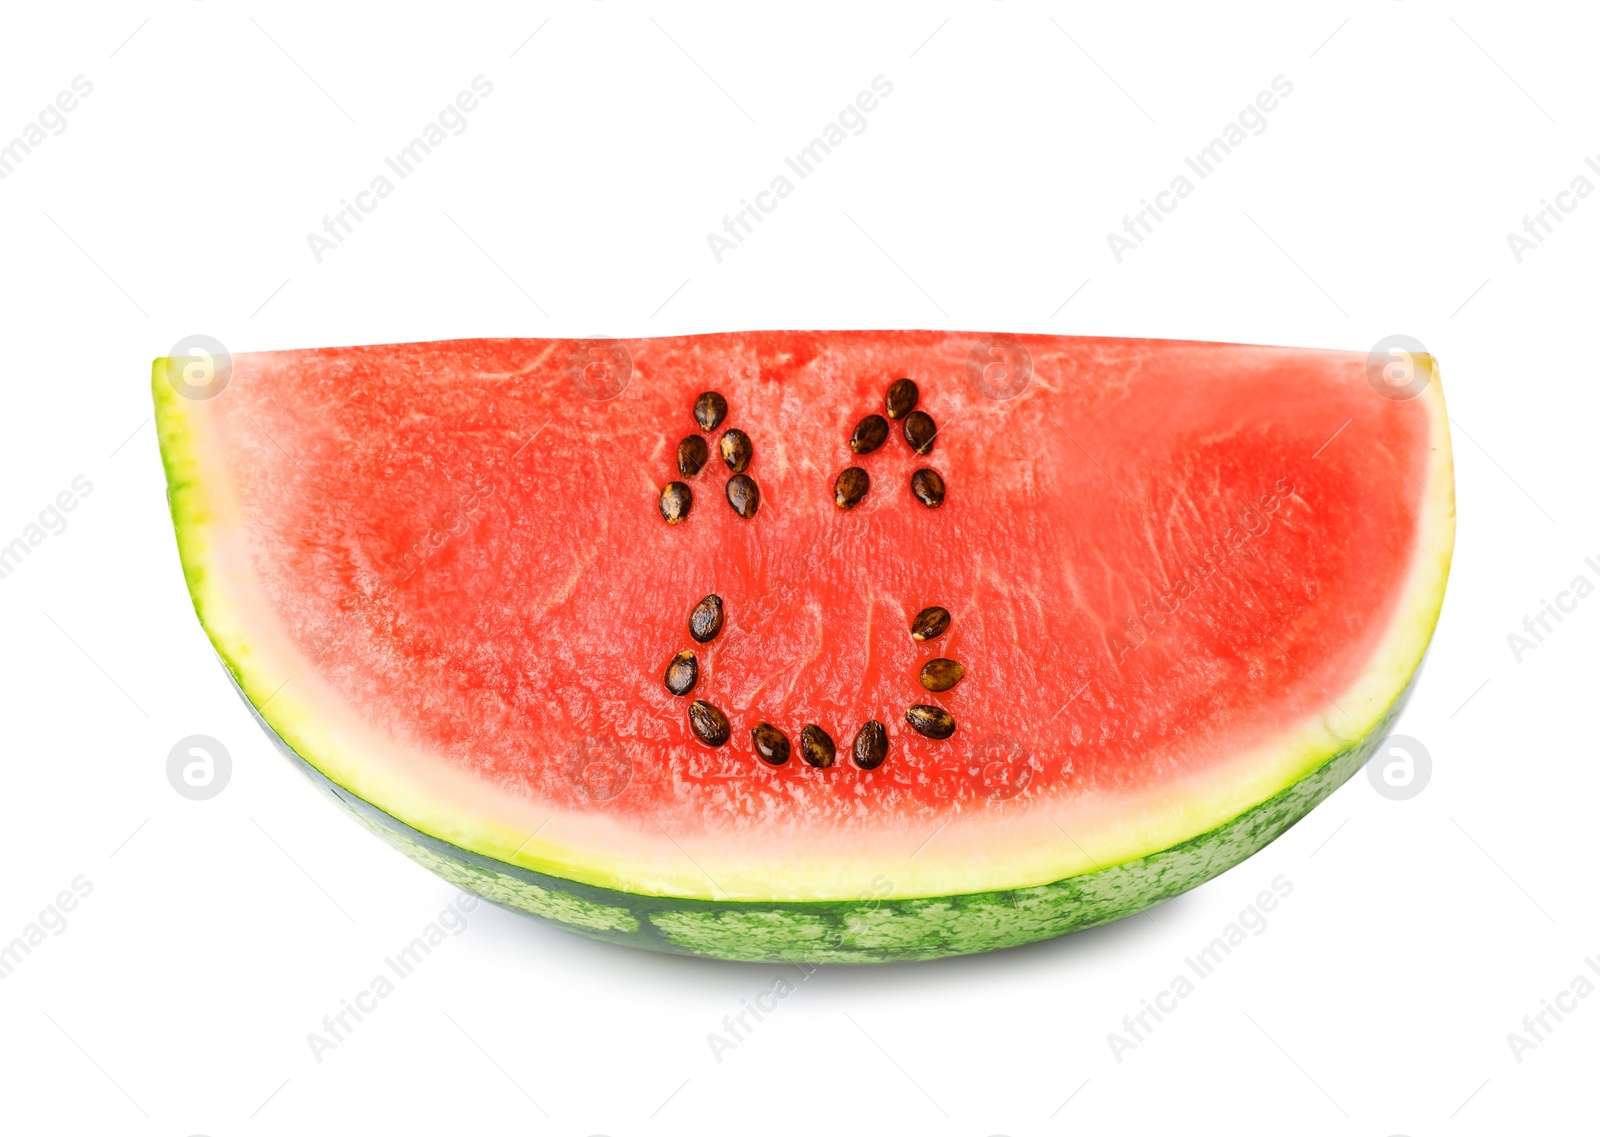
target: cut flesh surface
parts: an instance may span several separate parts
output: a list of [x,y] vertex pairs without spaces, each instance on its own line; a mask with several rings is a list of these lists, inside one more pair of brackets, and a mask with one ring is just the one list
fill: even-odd
[[[971,359],[984,335],[940,332],[760,332],[625,341],[624,350],[563,340],[477,340],[240,355],[215,398],[183,398],[160,359],[153,384],[179,548],[197,613],[236,683],[276,736],[336,793],[433,867],[502,900],[610,938],[648,939],[697,912],[706,922],[657,947],[756,958],[849,958],[851,953],[758,933],[748,919],[808,904],[885,919],[922,902],[915,944],[861,945],[860,959],[942,954],[1050,935],[1095,921],[1086,910],[978,939],[972,930],[930,929],[926,902],[1133,876],[1171,851],[1211,841],[1189,875],[1127,885],[1117,903],[1129,911],[1222,870],[1288,826],[1353,770],[1393,716],[1433,632],[1448,571],[1455,521],[1447,419],[1437,375],[1410,400],[1378,394],[1362,354],[1181,342],[1006,336],[1007,363],[1025,357],[1032,380],[1002,399]],[[938,430],[928,455],[913,454],[896,423],[876,452],[851,455],[850,434],[899,376],[914,378]],[[658,507],[698,394],[709,389],[728,400],[684,522],[667,526]],[[733,729],[727,746],[701,746],[661,673],[686,648],[698,656],[697,698],[721,707]],[[761,505],[748,521],[729,508],[717,438],[730,427],[749,435]],[[888,759],[869,772],[849,761],[851,739],[869,719],[888,726]],[[689,609],[708,593],[723,598],[726,624],[708,645],[690,639]],[[905,724],[911,704],[942,705],[958,724],[948,741],[923,738]],[[777,768],[755,757],[750,729],[765,720],[789,736],[795,756]],[[619,911],[646,897],[645,916],[567,918],[526,889]],[[820,770],[799,759],[803,725],[818,724],[837,742],[839,762]],[[852,511],[834,505],[834,480],[852,464],[868,470],[872,489]],[[936,656],[965,665],[960,684],[930,695],[917,675]],[[918,503],[909,479],[922,466],[940,472],[948,494],[937,510]],[[929,604],[950,610],[950,630],[921,644],[909,622]]]

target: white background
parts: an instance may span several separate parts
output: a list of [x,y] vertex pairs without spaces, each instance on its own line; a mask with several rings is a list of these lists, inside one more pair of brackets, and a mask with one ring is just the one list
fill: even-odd
[[[79,74],[94,90],[0,185],[6,411],[0,417],[0,544],[18,535],[79,474],[94,490],[0,587],[6,745],[0,832],[0,940],[10,940],[80,874],[94,890],[0,986],[0,1128],[13,1133],[244,1134],[491,1131],[541,1134],[1206,1132],[1405,1135],[1591,1130],[1600,997],[1591,997],[1518,1063],[1505,1037],[1600,955],[1593,846],[1600,597],[1587,600],[1519,663],[1506,636],[1597,558],[1594,330],[1600,195],[1585,200],[1519,264],[1505,236],[1600,157],[1594,15],[1580,6],[1399,3],[1092,10],[1076,5],[805,5],[259,6],[179,3],[8,7],[0,33],[0,142],[21,130]],[[252,725],[218,668],[183,591],[149,411],[149,361],[192,332],[243,350],[490,335],[651,335],[762,327],[926,327],[1210,339],[1363,349],[1395,331],[1418,337],[1441,359],[1455,432],[1460,527],[1450,592],[1421,684],[1399,728],[1432,752],[1433,778],[1411,801],[1386,801],[1361,775],[1255,859],[1143,919],[994,956],[817,973],[719,1064],[705,1038],[781,969],[674,958],[592,943],[486,905],[337,1049],[315,1062],[305,1039],[456,895],[331,808]],[[1121,1063],[1105,1040],[1278,874],[1295,886],[1271,920]],[[717,264],[705,238],[880,74],[894,93],[744,244]],[[494,94],[319,265],[305,238],[479,74]],[[1120,265],[1105,237],[1280,74],[1294,93]],[[234,758],[231,783],[209,802],[180,798],[164,776],[168,749],[194,732],[222,739]]]

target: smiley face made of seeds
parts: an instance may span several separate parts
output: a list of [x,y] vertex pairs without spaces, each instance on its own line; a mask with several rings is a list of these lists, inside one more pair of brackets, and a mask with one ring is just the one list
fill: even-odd
[[[857,459],[875,452],[889,439],[889,420],[900,421],[904,441],[918,457],[931,453],[938,429],[930,414],[917,408],[920,390],[912,379],[900,378],[891,383],[885,397],[886,415],[872,413],[857,422],[847,445]],[[717,450],[730,473],[724,492],[729,505],[741,519],[750,520],[760,506],[760,486],[747,473],[755,449],[747,433],[730,427],[720,437]],[[697,699],[688,703],[687,716],[692,735],[703,745],[714,750],[730,743],[733,731],[727,715],[713,703]],[[859,726],[851,745],[851,757],[862,770],[876,770],[888,758],[890,742],[886,724],[873,718]],[[711,593],[692,606],[688,621],[689,637],[698,645],[708,645],[721,634],[727,617],[723,598]],[[789,735],[782,728],[762,718],[750,731],[753,754],[771,766],[784,766],[794,752]],[[954,735],[957,722],[947,709],[934,704],[910,704],[904,720],[919,735],[939,742]],[[832,735],[820,724],[804,723],[799,732],[801,758],[812,768],[826,769],[834,765],[838,750]],[[676,652],[664,670],[663,685],[675,697],[689,698],[699,681],[699,660],[693,647]],[[925,691],[941,695],[955,687],[965,675],[965,666],[943,657],[925,661],[917,677]],[[841,471],[834,483],[835,505],[851,511],[865,499],[872,485],[866,468],[854,464]],[[693,506],[693,491],[686,481],[674,480],[662,488],[658,509],[668,525],[685,523]],[[710,459],[710,448],[701,434],[689,434],[676,447],[676,466],[681,479],[697,477]],[[728,415],[728,402],[718,391],[705,391],[696,398],[691,413],[701,433],[712,434]],[[911,487],[914,498],[929,510],[941,506],[947,492],[942,474],[928,466],[912,472]],[[946,608],[935,605],[920,609],[907,631],[918,644],[938,638],[950,627],[951,616]]]

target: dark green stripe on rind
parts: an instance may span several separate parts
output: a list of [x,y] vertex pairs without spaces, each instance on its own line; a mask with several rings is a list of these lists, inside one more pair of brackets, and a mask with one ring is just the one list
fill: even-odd
[[414,829],[329,780],[288,746],[245,697],[245,703],[270,737],[315,783],[398,850],[452,883],[506,907],[526,912],[592,938],[672,953],[751,961],[834,963],[862,963],[930,959],[1016,946],[1106,924],[1187,891],[1231,868],[1275,840],[1358,770],[1386,735],[1409,693],[1409,685],[1366,738],[1338,753],[1306,777],[1222,826],[1158,853],[1042,886],[935,898],[810,902],[724,902],[637,895],[552,877],[476,854]]

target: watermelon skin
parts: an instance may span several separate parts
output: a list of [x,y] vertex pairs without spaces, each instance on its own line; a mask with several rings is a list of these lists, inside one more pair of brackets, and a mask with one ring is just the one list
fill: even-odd
[[[306,738],[305,723],[287,714],[276,677],[263,673],[264,645],[240,633],[254,613],[218,602],[219,586],[237,586],[214,549],[228,538],[212,486],[221,472],[202,458],[205,414],[173,395],[172,360],[157,360],[154,371],[157,417],[175,527],[191,598],[231,678],[271,738],[322,788],[376,833],[430,870],[503,906],[525,911],[592,938],[674,953],[753,961],[872,962],[934,958],[1015,946],[1114,921],[1181,893],[1223,872],[1271,842],[1358,770],[1384,737],[1404,703],[1442,604],[1453,532],[1453,492],[1449,482],[1449,442],[1437,382],[1417,404],[1432,433],[1424,434],[1428,480],[1420,508],[1427,526],[1412,557],[1421,567],[1399,605],[1400,649],[1367,666],[1363,681],[1377,675],[1382,696],[1363,707],[1361,734],[1297,753],[1296,772],[1208,821],[1128,855],[1093,855],[1056,821],[1056,827],[1092,865],[995,888],[878,889],[870,872],[860,886],[812,900],[749,898],[709,899],[688,889],[615,887],[581,873],[545,872],[484,839],[471,826],[408,821],[377,792],[359,793],[327,775],[329,752],[284,740]],[[1075,341],[1062,337],[1026,337],[1039,353],[1125,353],[1131,358],[1190,353],[1203,360],[1258,353],[1279,368],[1301,355],[1286,350],[1131,341]],[[750,333],[749,341],[881,337],[887,345],[951,355],[960,333]],[[242,357],[235,369],[248,373],[340,363],[346,353],[330,351]],[[558,341],[464,341],[458,345],[395,345],[396,353],[427,351],[448,362],[452,351],[496,357],[518,345]],[[658,344],[673,350],[740,342],[745,336],[715,336],[632,342],[643,361]],[[1311,369],[1354,374],[1358,356],[1303,352]],[[348,349],[348,353],[367,358],[389,349]]]
[[1355,774],[1382,743],[1411,693],[1410,684],[1369,735],[1277,795],[1218,828],[1155,854],[1038,887],[915,899],[874,898],[857,901],[752,903],[643,896],[549,876],[474,853],[413,828],[335,784],[284,742],[235,682],[235,689],[267,736],[319,789],[390,846],[452,884],[501,905],[590,939],[673,954],[749,962],[856,964],[929,960],[1017,947],[1114,922],[1193,889],[1249,858],[1278,838]]

